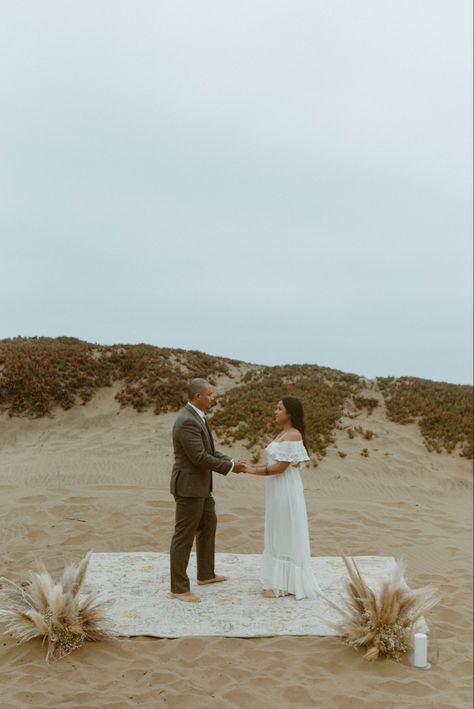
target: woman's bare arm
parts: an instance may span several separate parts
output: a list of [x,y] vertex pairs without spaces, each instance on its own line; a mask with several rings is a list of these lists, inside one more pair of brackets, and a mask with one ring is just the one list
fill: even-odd
[[267,466],[260,465],[256,466],[247,464],[244,472],[255,475],[275,475],[283,473],[290,464],[289,462],[281,462],[279,461],[271,465]]

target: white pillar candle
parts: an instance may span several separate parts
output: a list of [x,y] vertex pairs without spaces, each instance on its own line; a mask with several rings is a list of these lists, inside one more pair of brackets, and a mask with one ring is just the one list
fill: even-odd
[[414,638],[414,666],[422,668],[426,667],[428,663],[427,654],[427,635],[424,633],[415,633]]

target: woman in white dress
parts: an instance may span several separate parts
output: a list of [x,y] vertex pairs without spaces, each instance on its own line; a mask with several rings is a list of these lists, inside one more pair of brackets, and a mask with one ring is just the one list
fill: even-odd
[[307,514],[303,487],[298,467],[301,462],[309,460],[305,436],[305,428],[302,403],[296,397],[286,396],[281,399],[276,406],[275,415],[276,422],[282,427],[282,432],[265,448],[267,460],[265,466],[246,465],[245,472],[250,474],[266,476],[264,547],[261,566],[263,586],[262,596],[271,598],[294,595],[296,599],[309,598],[314,599],[319,591],[319,587],[312,570]]

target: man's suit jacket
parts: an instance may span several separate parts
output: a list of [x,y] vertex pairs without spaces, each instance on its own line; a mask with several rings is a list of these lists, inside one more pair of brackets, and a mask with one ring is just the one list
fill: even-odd
[[174,495],[189,497],[207,497],[212,490],[212,471],[227,475],[233,465],[230,458],[215,450],[212,435],[198,413],[190,406],[186,405],[179,413],[173,427],[172,435],[175,460],[171,476],[170,492]]

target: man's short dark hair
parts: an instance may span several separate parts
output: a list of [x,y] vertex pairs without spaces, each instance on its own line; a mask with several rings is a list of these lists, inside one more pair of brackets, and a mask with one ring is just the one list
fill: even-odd
[[205,390],[210,385],[208,381],[202,378],[194,378],[188,382],[187,389],[188,399],[191,400],[196,394],[201,392]]

